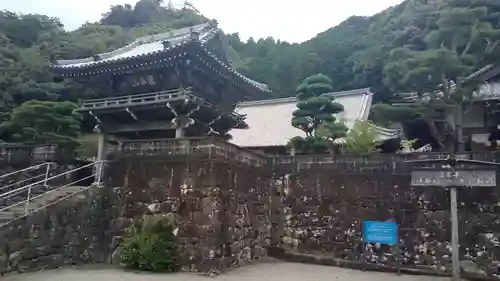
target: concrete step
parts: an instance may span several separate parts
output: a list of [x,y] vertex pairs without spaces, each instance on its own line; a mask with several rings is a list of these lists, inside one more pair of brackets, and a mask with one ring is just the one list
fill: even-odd
[[[86,188],[81,186],[70,186],[68,187],[60,188],[59,190],[55,190],[49,193],[47,193],[31,200],[28,206],[28,212],[34,211],[57,200],[78,192]],[[23,216],[26,212],[26,203],[22,203],[18,205],[4,210],[0,214],[0,225],[9,221],[16,217]],[[23,197],[19,202],[26,200],[26,197]],[[5,208],[5,206],[0,206],[0,210]],[[38,195],[34,195],[35,198]]]
[[11,219],[0,219],[0,227],[5,224],[11,221]]
[[4,212],[0,212],[0,219],[10,219],[16,216],[17,215],[13,212],[5,211]]
[[[26,204],[21,204],[19,205],[8,209],[5,211],[11,212],[17,214],[24,214],[26,210]],[[35,202],[35,203],[30,202],[30,203],[28,206],[28,210],[29,212],[34,211],[41,207],[43,207],[43,205],[39,204]]]
[[[58,188],[49,188],[41,190],[35,190],[34,188],[30,194],[30,197],[35,197],[48,193],[49,191],[53,191],[50,193],[46,195],[55,194],[69,194],[80,191],[86,187],[74,186],[68,186],[70,187],[65,187],[58,189],[60,190],[55,190]],[[28,194],[27,191],[21,194],[17,194],[14,196],[10,197],[5,200],[11,201],[8,203],[12,204],[13,202],[17,202],[26,200]],[[5,203],[1,202],[0,201],[0,206],[5,205],[7,205]]]

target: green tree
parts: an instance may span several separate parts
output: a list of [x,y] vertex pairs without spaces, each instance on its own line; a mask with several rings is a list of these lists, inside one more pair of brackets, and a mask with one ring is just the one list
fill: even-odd
[[[382,103],[382,108],[394,98],[393,94],[403,91],[439,92],[438,71],[433,72],[432,83],[426,82],[428,71],[424,68],[427,62],[438,64],[441,69],[448,65],[435,60],[438,53],[443,51],[450,54],[438,59],[443,62],[459,60],[458,75],[445,71],[447,80],[457,76],[456,86],[450,86],[454,93],[465,92],[465,87],[474,88],[472,84],[463,85],[459,82],[470,72],[483,66],[498,61],[498,32],[500,28],[500,6],[497,0],[470,1],[466,0],[408,0],[370,17],[352,17],[303,43],[297,44],[271,38],[243,41],[237,34],[221,35],[224,39],[228,54],[237,70],[250,78],[268,84],[273,91],[269,98],[294,96],[296,86],[311,73],[323,73],[332,79],[331,90],[336,91],[367,87],[374,93],[374,103]],[[71,32],[65,31],[59,20],[42,15],[24,15],[6,11],[0,12],[0,122],[8,120],[11,111],[22,103],[33,99],[51,101],[70,101],[77,102],[79,98],[99,98],[99,94],[88,91],[80,85],[66,82],[54,83],[48,63],[56,59],[80,58],[103,52],[107,52],[125,45],[139,36],[162,32],[208,21],[193,8],[176,9],[162,5],[160,0],[140,0],[135,4],[114,6],[96,23],[88,23]],[[390,111],[400,119],[411,119],[419,113],[428,117],[447,105],[447,100],[434,99],[432,108],[427,105]],[[420,69],[407,76],[406,83],[402,83],[406,68],[416,66]],[[394,53],[409,56],[396,59]],[[445,110],[452,112],[449,103]]]
[[486,58],[499,51],[500,30],[495,29],[488,20],[488,11],[486,7],[461,7],[462,1],[450,1],[449,6],[443,9],[437,21],[438,28],[429,33],[426,39],[428,43],[433,49],[422,51],[414,51],[407,48],[399,48],[391,51],[390,59],[384,70],[386,84],[395,91],[404,92],[413,92],[417,95],[419,105],[427,118],[432,119],[435,111],[443,111],[454,116],[452,125],[454,130],[456,147],[459,151],[463,150],[464,145],[462,127],[462,117],[467,105],[472,102],[472,94],[477,86],[477,81],[468,80],[465,78],[481,65]]
[[293,112],[293,116],[291,122],[293,126],[301,130],[306,134],[306,138],[297,137],[291,140],[293,146],[303,150],[314,150],[314,152],[319,152],[330,145],[327,144],[337,138],[344,136],[347,129],[342,123],[337,123],[334,115],[343,111],[343,105],[334,102],[334,98],[326,94],[332,91],[332,80],[323,74],[316,74],[305,79],[301,85],[299,85],[296,91],[296,96],[298,100],[297,110]]
[[335,122],[335,114],[342,112],[344,109],[342,105],[334,102],[332,96],[324,95],[332,91],[332,80],[323,74],[316,74],[305,79],[301,85],[299,85],[296,91],[296,96],[299,101],[297,105],[297,110],[293,113],[292,124],[295,127],[305,132],[306,136],[310,137],[314,135],[317,129],[323,124],[327,122]]
[[77,138],[80,132],[80,115],[75,112],[77,105],[70,102],[30,101],[24,103],[13,111],[8,121],[0,125],[0,131],[8,141],[19,142],[33,144],[40,144],[55,143],[72,148],[75,148],[78,144]]
[[[69,32],[65,31],[58,19],[40,15],[25,15],[7,11],[0,11],[0,123],[9,121],[12,111],[25,102],[33,100],[48,101],[68,101],[77,102],[81,99],[98,98],[99,96],[75,81],[67,80],[55,82],[49,63],[57,59],[69,59],[86,57],[98,53],[107,52],[123,46],[133,41],[136,37],[170,30],[200,23],[206,21],[204,17],[189,9],[174,10],[163,7],[161,1],[149,0],[143,0],[132,8],[126,5],[121,8],[112,8],[109,14],[111,18],[106,21],[107,15],[103,15],[103,24],[93,23],[87,23],[76,30]],[[19,141],[19,138],[4,125],[3,132],[0,136],[3,141]],[[127,9],[132,12],[127,14]]]
[[331,122],[325,122],[321,124],[318,128],[316,132],[316,136],[320,137],[329,141],[333,143],[337,139],[345,137],[348,130],[348,129],[344,123],[345,122],[338,121],[335,121]]
[[344,150],[345,152],[355,154],[367,154],[372,153],[377,151],[377,147],[378,143],[377,140],[378,134],[373,128],[372,124],[368,121],[357,121],[351,130],[347,134],[345,139]]

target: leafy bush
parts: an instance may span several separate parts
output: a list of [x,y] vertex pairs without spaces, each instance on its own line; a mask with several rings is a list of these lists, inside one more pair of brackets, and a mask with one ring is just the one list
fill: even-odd
[[369,121],[356,121],[356,122],[352,129],[347,133],[346,137],[346,141],[344,149],[345,152],[355,154],[369,154],[377,151],[377,147],[378,143],[377,138],[378,134],[372,125]]
[[174,223],[168,217],[160,216],[146,216],[138,222],[131,232],[131,235],[125,239],[121,247],[120,255],[120,259],[124,266],[131,269],[136,269],[155,272],[177,272],[180,268],[180,258],[176,241],[176,237],[174,233]]

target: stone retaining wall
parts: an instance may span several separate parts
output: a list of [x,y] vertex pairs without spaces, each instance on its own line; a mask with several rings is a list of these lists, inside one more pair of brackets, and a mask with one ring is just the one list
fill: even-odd
[[[365,257],[367,263],[391,266],[398,266],[395,249],[390,247],[370,244],[365,248],[361,237],[363,220],[391,221],[399,222],[401,258],[401,266],[408,268],[425,269],[429,272],[443,273],[450,272],[451,262],[449,195],[447,190],[430,187],[410,187],[410,175],[362,173],[347,175],[338,174],[333,170],[315,168],[298,171],[283,177],[278,181],[283,197],[283,203],[278,212],[283,213],[282,220],[283,229],[281,247],[291,252],[334,258],[343,260],[364,262]],[[493,188],[467,188],[459,191],[460,250],[462,269],[477,275],[492,277],[499,277],[500,261],[500,218],[499,187]],[[363,250],[367,251],[364,258]]]
[[[200,272],[211,274],[217,274],[222,271],[249,263],[253,260],[265,256],[265,249],[269,232],[266,213],[266,205],[268,201],[268,183],[262,175],[263,171],[259,168],[253,168],[247,165],[195,159],[188,161],[173,161],[151,158],[126,158],[110,162],[107,169],[108,179],[107,186],[118,186],[115,190],[118,201],[114,209],[116,216],[112,223],[112,231],[115,241],[120,241],[124,230],[132,225],[134,220],[151,213],[174,216],[179,228],[178,235],[181,247],[183,271]],[[118,247],[118,242],[112,246]]]
[[36,271],[43,269],[50,269],[68,265],[87,263],[105,262],[109,251],[109,241],[106,237],[105,231],[107,224],[105,191],[92,188],[75,195],[69,199],[49,206],[24,218],[12,222],[8,225],[0,228],[0,273]]
[[[441,274],[450,273],[451,259],[448,191],[439,188],[410,186],[410,169],[404,162],[409,156],[386,155],[365,157],[291,158],[264,158],[230,147],[225,150],[210,143],[196,147],[181,146],[158,151],[148,146],[133,155],[117,154],[108,162],[103,180],[106,187],[99,191],[104,193],[61,203],[15,223],[16,227],[0,231],[0,271],[40,269],[75,263],[110,261],[111,257],[117,258],[119,246],[125,232],[136,220],[147,214],[162,214],[174,217],[178,226],[178,236],[181,248],[183,270],[213,274],[247,264],[264,256],[267,246],[279,247],[291,253],[378,265],[393,268],[397,266]],[[500,276],[500,189],[494,188],[461,189],[459,193],[460,251],[463,270],[477,275],[495,279]],[[364,220],[393,221],[399,222],[401,261],[396,260],[396,251],[386,246],[374,245],[364,246],[361,239],[361,227]]]

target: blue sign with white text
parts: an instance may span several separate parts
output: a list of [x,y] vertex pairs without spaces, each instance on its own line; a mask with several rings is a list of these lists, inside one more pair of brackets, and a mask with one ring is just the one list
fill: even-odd
[[363,221],[363,241],[367,243],[378,243],[388,245],[396,245],[398,242],[398,230],[396,222],[389,222],[367,221]]

